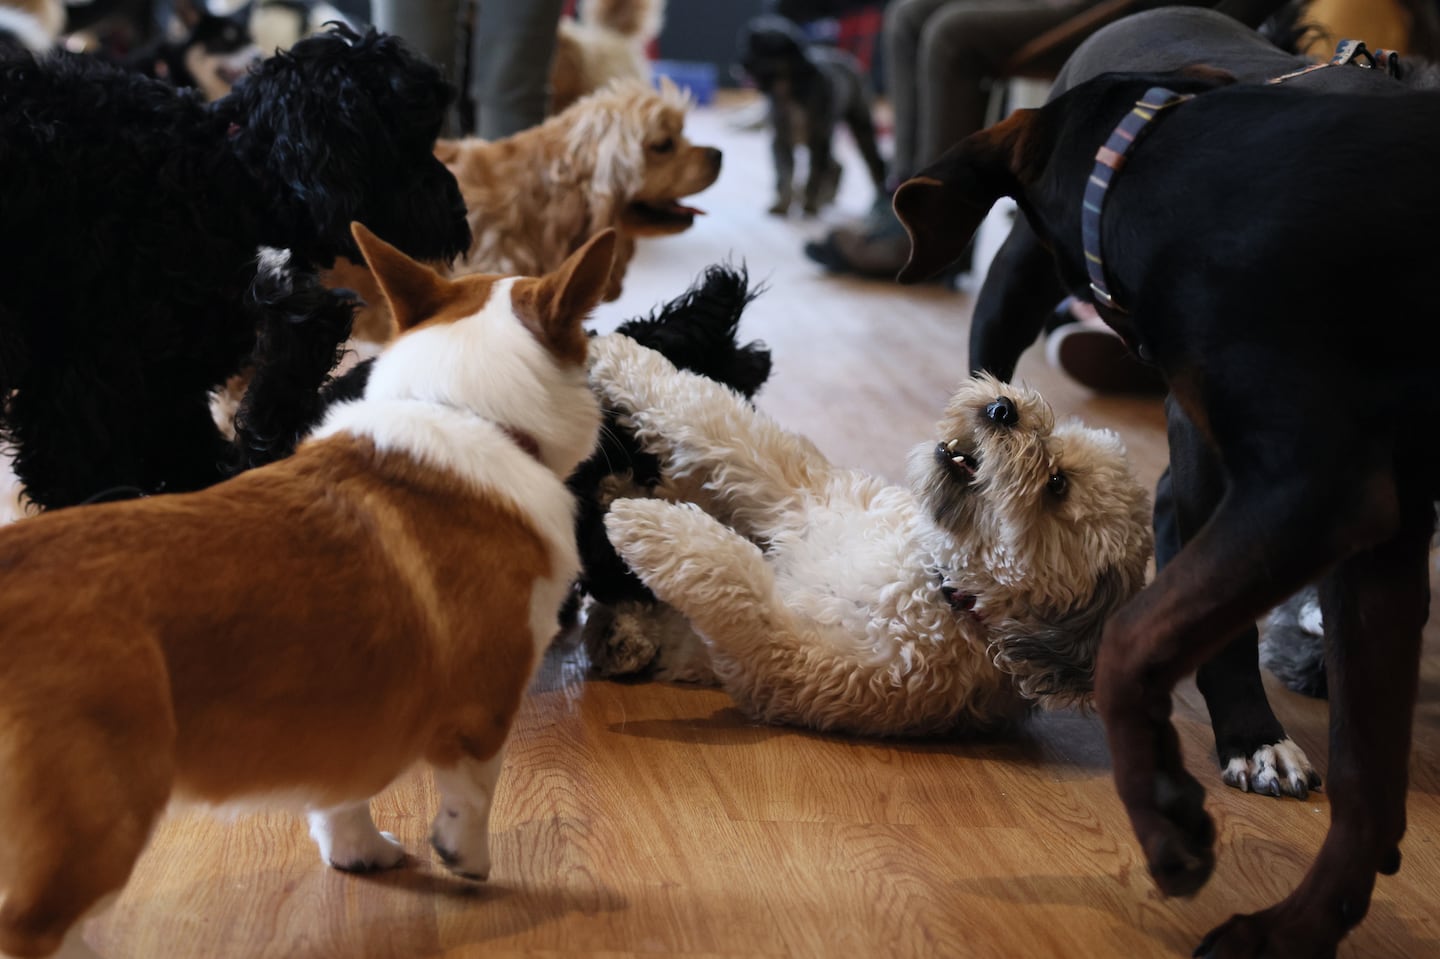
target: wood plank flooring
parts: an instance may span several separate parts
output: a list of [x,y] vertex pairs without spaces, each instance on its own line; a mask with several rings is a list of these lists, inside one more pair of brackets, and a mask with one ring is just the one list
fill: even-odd
[[[405,868],[371,877],[350,877],[322,867],[299,816],[283,812],[221,817],[178,809],[168,817],[115,909],[92,924],[88,940],[112,959],[392,959],[439,956],[862,957],[1135,957],[1188,955],[1204,932],[1236,911],[1252,911],[1281,897],[1298,881],[1322,839],[1330,811],[1323,791],[1303,802],[1243,795],[1219,784],[1204,707],[1190,682],[1177,695],[1176,719],[1189,763],[1205,783],[1219,830],[1219,864],[1213,880],[1191,901],[1164,900],[1154,891],[1113,788],[1102,730],[1094,716],[1068,711],[1040,716],[1017,737],[990,741],[873,742],[751,725],[716,690],[587,680],[576,655],[551,656],[520,718],[493,817],[493,878],[482,886],[454,879],[436,862],[425,841],[436,803],[427,774],[412,773],[375,801],[376,818],[416,855]],[[691,134],[727,151],[722,180],[696,202],[711,211],[689,234],[644,244],[620,301],[602,308],[594,323],[601,331],[678,293],[711,261],[742,258],[770,288],[747,315],[744,332],[774,349],[776,370],[759,403],[785,425],[810,435],[834,460],[899,478],[907,449],[927,437],[950,390],[966,370],[967,293],[827,278],[801,257],[800,243],[837,219],[862,212],[871,198],[851,151],[840,208],[818,223],[769,217],[770,169],[764,133],[737,129],[730,114],[712,108],[693,115]],[[1440,649],[1432,626],[1422,674],[1403,870],[1380,880],[1369,919],[1342,947],[1343,957],[1440,957]],[[1164,461],[1163,424],[1157,402],[1096,397],[1057,375],[1033,349],[1020,371],[1059,411],[1121,432],[1144,481],[1152,484]],[[1324,773],[1326,765],[1324,706],[1269,684],[1281,718]]]

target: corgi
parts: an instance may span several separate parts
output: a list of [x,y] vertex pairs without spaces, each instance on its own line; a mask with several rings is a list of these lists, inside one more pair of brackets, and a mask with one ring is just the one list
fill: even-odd
[[585,320],[607,287],[615,245],[614,231],[599,233],[553,272],[538,278],[475,275],[448,281],[356,225],[351,228],[391,308],[400,334],[376,362],[362,398],[337,404],[291,457],[202,491],[45,513],[0,530],[0,950],[15,957],[84,949],[77,921],[123,887],[159,816],[173,797],[213,804],[275,800],[302,805],[324,862],[356,872],[399,865],[406,851],[373,824],[367,800],[419,760],[431,765],[442,801],[430,841],[451,871],[480,880],[489,874],[488,820],[507,736],[579,565],[574,535],[575,506],[563,480],[595,447],[601,414],[587,379]]

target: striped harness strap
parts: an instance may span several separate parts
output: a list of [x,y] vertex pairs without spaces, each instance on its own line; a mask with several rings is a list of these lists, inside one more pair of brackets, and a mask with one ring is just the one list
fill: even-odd
[[1082,200],[1082,243],[1091,289],[1099,305],[1121,312],[1127,312],[1113,299],[1106,280],[1101,239],[1101,218],[1107,193],[1114,178],[1123,167],[1129,153],[1147,126],[1164,110],[1192,98],[1190,94],[1178,94],[1160,86],[1149,89],[1116,127],[1107,140],[1099,149]]
[[1382,49],[1369,51],[1362,41],[1349,39],[1339,41],[1335,52],[1330,61],[1311,65],[1270,79],[1269,84],[1276,84],[1325,68],[1352,64],[1365,69],[1382,69],[1391,77],[1398,76],[1400,64],[1398,52]]

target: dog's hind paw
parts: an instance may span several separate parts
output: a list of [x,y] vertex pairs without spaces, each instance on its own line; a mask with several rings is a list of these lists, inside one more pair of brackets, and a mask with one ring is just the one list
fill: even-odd
[[1321,788],[1321,779],[1302,749],[1287,737],[1280,742],[1262,746],[1249,755],[1232,758],[1222,771],[1222,780],[1228,785],[1243,791],[1267,794],[1275,797],[1290,796],[1304,800],[1312,790]]

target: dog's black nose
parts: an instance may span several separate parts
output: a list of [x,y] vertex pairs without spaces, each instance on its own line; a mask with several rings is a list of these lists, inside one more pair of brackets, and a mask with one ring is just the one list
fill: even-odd
[[712,147],[707,149],[707,160],[712,167],[718,172],[721,167],[723,158],[723,154],[721,150]]
[[1005,397],[999,397],[985,408],[986,416],[992,421],[1001,426],[1012,427],[1018,422],[1018,413],[1013,403]]

